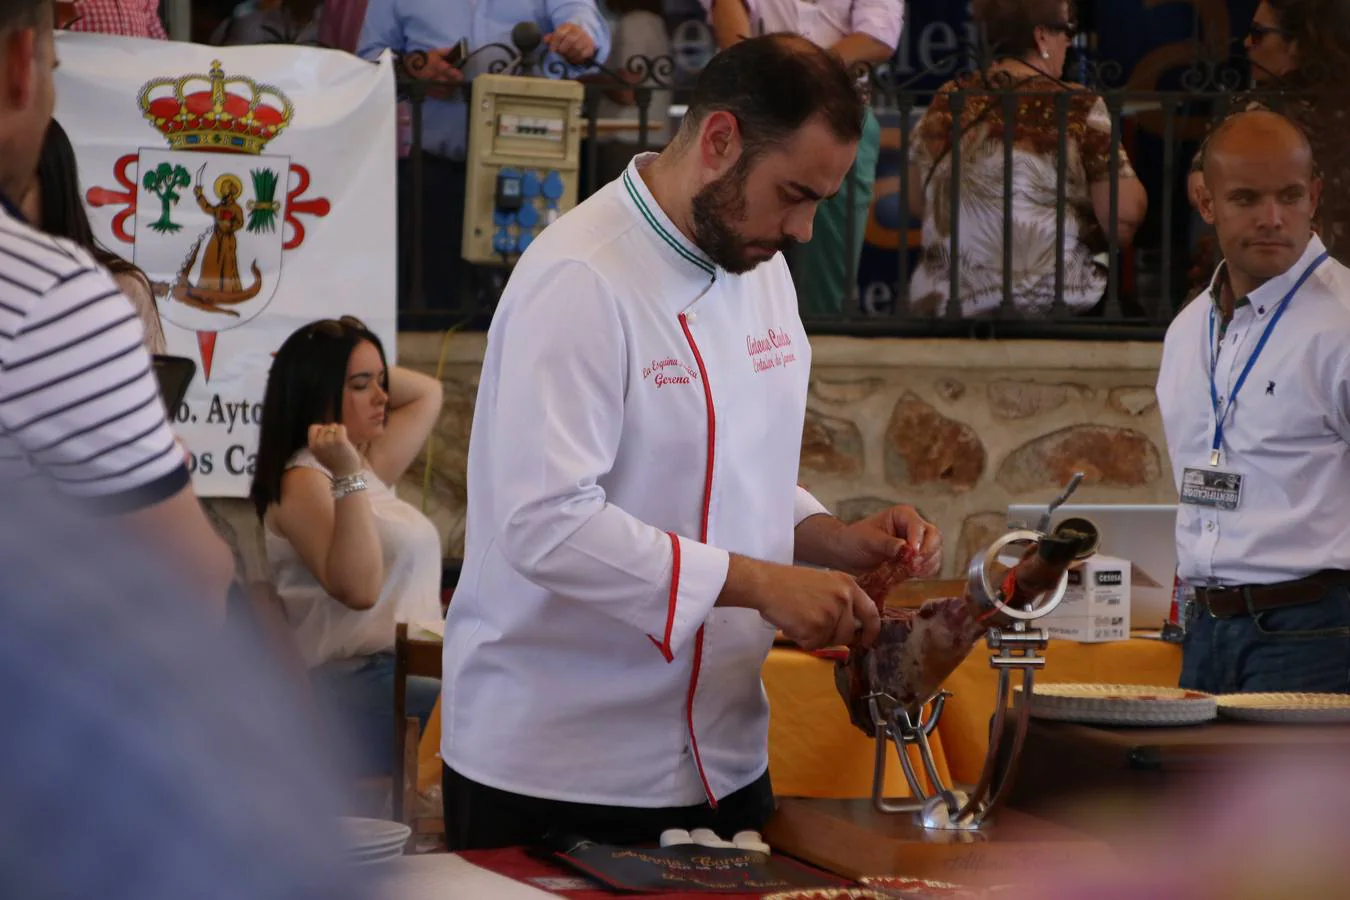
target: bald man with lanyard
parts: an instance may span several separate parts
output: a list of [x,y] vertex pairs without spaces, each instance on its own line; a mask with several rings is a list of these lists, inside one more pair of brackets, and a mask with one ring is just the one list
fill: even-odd
[[[725,48],[750,35],[784,32],[798,34],[823,48],[833,51],[850,69],[861,63],[876,66],[889,60],[899,45],[904,17],[904,0],[816,0],[810,4],[797,0],[700,0],[709,16],[719,48]],[[855,161],[840,192],[819,205],[812,240],[792,250],[791,264],[802,312],[807,315],[838,314],[852,294],[849,276],[851,271],[855,280],[873,194],[882,128],[869,107]]]
[[1321,191],[1307,138],[1291,121],[1275,113],[1255,110],[1229,118],[1207,144],[1200,212],[1215,228],[1225,258],[1207,291],[1182,310],[1167,332],[1157,391],[1180,502],[1176,528],[1180,579],[1195,588],[1195,601],[1187,614],[1181,686],[1213,693],[1268,691],[1347,691],[1350,687],[1350,351],[1350,270],[1331,259],[1311,227]]

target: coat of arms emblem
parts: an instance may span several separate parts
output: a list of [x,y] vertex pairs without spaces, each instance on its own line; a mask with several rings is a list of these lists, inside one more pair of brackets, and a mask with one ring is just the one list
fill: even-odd
[[133,260],[151,279],[163,319],[197,332],[203,373],[209,379],[217,333],[250,321],[267,308],[281,279],[284,253],[299,247],[306,237],[299,215],[326,216],[331,206],[324,197],[304,198],[311,182],[308,170],[287,156],[267,152],[269,143],[293,123],[294,105],[282,91],[241,75],[226,75],[219,61],[213,61],[209,73],[151,79],[139,90],[137,101],[143,117],[164,137],[167,147],[145,147],[117,159],[113,174],[121,188],[91,188],[86,194],[90,206],[123,205],[112,221],[113,236],[133,245]]

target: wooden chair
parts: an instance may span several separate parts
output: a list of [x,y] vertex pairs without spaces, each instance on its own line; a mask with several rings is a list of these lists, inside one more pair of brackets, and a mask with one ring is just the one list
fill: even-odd
[[[395,648],[394,706],[393,818],[418,830],[418,823],[414,812],[418,791],[419,749],[421,738],[421,730],[418,718],[407,716],[406,693],[406,678],[411,675],[440,678],[442,670],[442,644],[437,641],[409,639],[407,623],[397,625]],[[441,823],[426,823],[434,828]]]

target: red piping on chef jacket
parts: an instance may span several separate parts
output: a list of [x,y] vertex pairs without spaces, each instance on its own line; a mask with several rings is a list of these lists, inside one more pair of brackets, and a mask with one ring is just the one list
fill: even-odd
[[[686,339],[694,355],[703,384],[707,417],[707,441],[706,464],[700,527],[700,542],[708,542],[710,508],[713,478],[716,423],[712,393],[704,361],[690,330],[686,316],[682,313],[678,318]],[[716,808],[717,803],[703,767],[694,728],[692,708],[700,669],[704,637],[704,627],[700,626],[695,639],[694,656],[686,703],[686,714],[694,760],[710,806]],[[672,594],[671,616],[674,611],[674,594]]]

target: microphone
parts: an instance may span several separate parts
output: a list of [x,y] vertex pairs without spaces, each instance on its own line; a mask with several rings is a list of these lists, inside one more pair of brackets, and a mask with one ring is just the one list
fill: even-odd
[[512,43],[523,56],[529,56],[533,54],[542,42],[543,36],[540,29],[534,21],[523,21],[518,23],[512,28],[511,35]]

